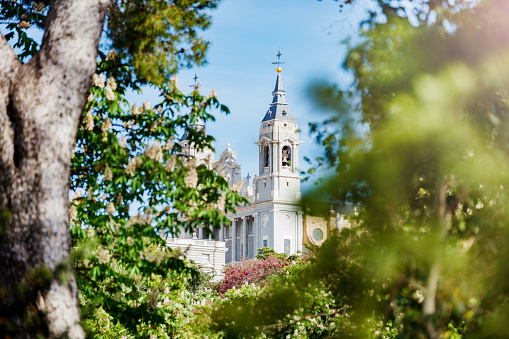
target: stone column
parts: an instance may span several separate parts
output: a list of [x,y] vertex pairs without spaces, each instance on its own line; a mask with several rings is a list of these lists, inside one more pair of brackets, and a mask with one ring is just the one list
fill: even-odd
[[273,169],[273,163],[274,163],[273,159],[274,155],[274,150],[273,145],[271,142],[269,145],[268,143],[269,149],[269,173],[272,173]]
[[204,238],[203,235],[203,228],[204,227],[200,226],[199,225],[198,230],[197,238],[200,239],[200,240]]
[[291,163],[291,168],[292,174],[295,174],[297,171],[297,165],[296,161],[297,151],[296,153],[297,146],[292,141],[292,146]]
[[303,234],[304,230],[307,226],[302,223],[304,223],[303,218],[303,212],[299,211],[297,213],[297,228],[296,247],[296,251],[300,251],[302,252],[304,251],[303,240]]
[[257,255],[257,251],[260,247],[259,242],[260,242],[259,238],[260,232],[259,217],[259,213],[257,212],[252,214],[254,218],[253,225],[253,232],[254,236],[253,247],[253,255],[255,256]]
[[265,161],[264,163],[265,157],[264,148],[263,144],[259,144],[259,173],[260,177],[263,173],[263,170],[265,165]]
[[219,241],[224,241],[224,223],[221,223],[219,234]]
[[282,166],[282,160],[281,162],[282,153],[281,155],[282,150],[280,142],[273,144],[275,151],[274,162],[275,160],[274,168],[274,172],[272,172],[278,176],[273,177],[273,181],[274,181],[272,188],[273,192],[272,198],[277,198],[281,195],[279,195],[280,183],[280,177]]
[[299,172],[299,144],[297,143],[295,147],[295,163],[294,167],[296,171],[297,175]]
[[280,172],[279,169],[280,168],[279,163],[279,158],[282,156],[279,154],[280,150],[279,143],[272,143],[273,152],[272,155],[273,160],[272,173],[278,173]]
[[234,218],[231,223],[232,231],[232,262],[236,262],[237,260],[237,234],[236,221]]
[[242,257],[243,259],[247,258],[247,249],[248,245],[247,240],[248,242],[247,229],[247,216],[243,217],[242,218],[242,238],[243,246]]
[[214,239],[213,238],[214,233],[214,229],[213,226],[207,226],[210,232],[208,238],[210,240]]

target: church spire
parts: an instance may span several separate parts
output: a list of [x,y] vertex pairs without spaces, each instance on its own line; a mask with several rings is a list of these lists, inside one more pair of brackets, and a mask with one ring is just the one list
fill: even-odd
[[278,67],[278,71],[277,76],[275,87],[273,92],[272,93],[275,98],[277,94],[281,94],[284,101],[284,96],[286,93],[283,88],[281,77],[281,69],[282,68]]
[[[204,134],[205,132],[205,124],[201,118],[197,117],[196,117],[195,121],[191,125],[194,130],[198,130],[203,132]],[[192,87],[196,92],[200,88],[201,84],[197,81],[199,77],[197,75],[195,71],[195,75],[192,79],[194,80],[194,84],[189,86]],[[179,141],[185,141],[189,138],[189,134],[186,130]]]
[[269,109],[263,118],[262,122],[276,119],[280,120],[284,120],[295,121],[295,120],[289,109],[288,105],[285,100],[286,91],[284,91],[281,76],[281,67],[278,67],[276,71],[277,71],[277,77],[275,87],[272,93],[273,99]]

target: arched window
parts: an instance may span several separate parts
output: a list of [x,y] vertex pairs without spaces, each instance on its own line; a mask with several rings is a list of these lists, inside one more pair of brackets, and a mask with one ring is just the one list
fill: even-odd
[[264,167],[269,167],[269,158],[270,160],[269,153],[269,148],[268,146],[264,146],[264,163],[265,163]]
[[285,166],[290,166],[291,164],[291,150],[289,146],[284,146],[282,150],[282,165]]

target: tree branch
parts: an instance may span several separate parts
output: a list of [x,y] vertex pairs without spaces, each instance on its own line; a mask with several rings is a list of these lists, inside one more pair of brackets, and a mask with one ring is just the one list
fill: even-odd
[[[96,67],[96,59],[105,16],[109,0],[53,0],[50,5],[45,27],[43,39],[40,50],[28,63],[32,69],[32,74],[40,77],[39,83],[43,98],[52,99],[50,103],[46,102],[42,106],[50,105],[54,107],[62,107],[66,114],[62,117],[63,112],[52,108],[52,119],[58,119],[58,123],[62,125],[62,118],[71,120],[65,122],[72,126],[72,137],[73,141],[77,126],[92,80]],[[47,115],[47,107],[42,107],[41,112],[42,113]],[[36,110],[33,114],[39,114]]]
[[404,285],[408,283],[408,279],[404,276],[402,276],[395,284],[391,292],[384,314],[384,318],[383,323],[386,324],[393,310],[393,306],[392,304],[393,302]]
[[[40,52],[46,61],[54,65],[79,67],[79,68],[92,66],[95,71],[95,67],[98,43],[103,28],[103,24],[109,0],[52,0],[47,18],[43,40]],[[81,67],[78,63],[83,63]],[[94,59],[90,62],[91,57]]]
[[9,74],[9,72],[16,63],[19,65],[20,64],[15,55],[11,47],[9,46],[7,41],[4,36],[1,36],[0,41],[0,76],[5,76],[5,74]]
[[437,243],[437,247],[433,250],[431,266],[430,268],[425,290],[424,291],[423,314],[424,319],[428,333],[428,338],[439,338],[440,334],[440,328],[437,328],[435,323],[436,303],[436,297],[442,264],[442,254],[437,252],[437,248],[443,245],[443,241],[447,232],[447,226],[451,219],[452,215],[452,210],[447,208],[446,193],[446,186],[443,179],[442,179],[437,182],[434,200],[434,209],[436,216],[436,220],[432,232],[434,239]]

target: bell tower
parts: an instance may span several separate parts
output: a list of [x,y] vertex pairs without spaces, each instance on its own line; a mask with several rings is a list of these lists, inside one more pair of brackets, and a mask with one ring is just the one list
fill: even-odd
[[256,187],[255,189],[257,202],[268,201],[283,201],[294,202],[300,199],[299,152],[299,148],[300,142],[297,122],[293,116],[285,100],[286,93],[283,88],[281,76],[281,68],[278,67],[275,87],[272,93],[273,99],[261,123],[259,135],[259,139],[256,143],[259,147],[259,175],[256,181]]

